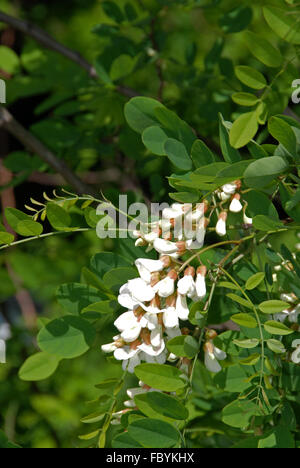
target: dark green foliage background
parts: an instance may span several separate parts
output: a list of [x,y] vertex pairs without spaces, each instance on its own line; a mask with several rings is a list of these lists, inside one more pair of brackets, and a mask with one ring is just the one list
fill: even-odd
[[[17,119],[46,145],[77,174],[96,174],[96,189],[114,202],[120,193],[128,195],[130,201],[152,200],[156,202],[167,200],[170,188],[167,178],[173,173],[180,175],[190,167],[173,165],[174,160],[155,155],[125,120],[124,109],[132,89],[139,95],[157,99],[188,123],[218,159],[221,155],[219,135],[219,113],[229,122],[252,109],[238,98],[232,99],[234,93],[254,93],[252,89],[238,79],[234,71],[234,66],[248,66],[262,72],[268,83],[272,83],[281,67],[264,64],[251,53],[245,30],[249,29],[278,48],[284,60],[284,72],[277,77],[266,98],[269,116],[283,113],[289,107],[293,117],[300,117],[300,107],[291,103],[292,81],[299,78],[299,41],[292,50],[288,42],[281,41],[267,25],[262,13],[262,6],[269,5],[292,8],[293,1],[180,0],[56,1],[15,1],[0,0],[1,9],[9,14],[29,20],[43,28],[60,42],[82,54],[88,61],[94,64],[100,80],[92,80],[81,67],[18,32],[14,44],[15,56],[2,63],[0,49],[0,68],[12,75],[7,82],[8,107]],[[91,231],[40,240],[0,253],[0,310],[12,322],[14,338],[8,342],[8,364],[0,367],[0,427],[11,441],[24,447],[42,448],[88,446],[90,442],[77,439],[79,435],[87,431],[79,420],[93,411],[93,402],[100,394],[94,386],[106,378],[121,377],[120,367],[106,360],[100,352],[100,345],[109,341],[114,332],[111,319],[104,318],[97,324],[98,334],[92,349],[80,359],[63,361],[54,375],[45,381],[33,383],[22,382],[17,373],[26,358],[37,351],[35,333],[26,329],[14,296],[16,291],[7,269],[8,262],[32,297],[41,318],[38,325],[42,329],[46,319],[61,317],[62,308],[55,298],[55,291],[61,284],[87,282],[82,268],[87,267],[92,256],[101,251],[115,251],[128,257],[128,244],[110,240],[101,240]],[[193,399],[189,408],[194,419],[190,429],[189,445],[197,447],[218,448],[236,446],[257,447],[258,435],[248,438],[222,422],[220,412],[233,398],[233,393],[244,390],[234,387],[231,378],[217,377],[218,390],[207,371],[197,363]],[[22,211],[31,197],[42,201],[43,192],[52,193],[48,186],[30,181],[34,172],[54,175],[53,171],[37,157],[26,153],[23,147],[12,137],[5,140],[5,166],[15,175],[12,182],[18,207]],[[280,137],[274,127],[256,129],[242,146],[241,154],[248,159],[250,155],[245,146],[257,132],[256,143],[268,145],[283,144],[283,154],[291,142]],[[228,300],[228,310],[223,306],[221,320],[217,313],[223,293],[214,298],[211,323],[221,323],[240,310],[236,304]],[[299,198],[283,210],[279,201],[276,206],[282,220],[289,215],[299,223]],[[254,265],[248,264],[235,271],[239,281],[244,281],[257,271],[258,259],[252,258]],[[276,237],[272,246],[295,245],[295,232]],[[277,440],[284,445],[295,444],[282,436],[282,428],[289,427],[283,413],[278,426]],[[79,210],[72,210],[72,223],[86,226]],[[291,402],[299,422],[299,399]],[[108,431],[108,447],[117,430],[113,428]],[[229,162],[235,161],[236,150],[229,148]],[[267,154],[272,154],[272,146],[263,146]],[[136,382],[133,377],[125,382],[128,387]],[[266,216],[273,217],[267,201]],[[249,194],[248,203],[256,205]],[[206,164],[211,162],[208,150]],[[208,258],[217,262],[220,258]]]

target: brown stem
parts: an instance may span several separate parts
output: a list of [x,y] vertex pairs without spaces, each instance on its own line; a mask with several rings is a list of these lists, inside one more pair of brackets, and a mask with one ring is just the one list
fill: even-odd
[[[87,61],[77,52],[63,45],[57,41],[45,31],[37,26],[27,21],[18,19],[0,11],[0,21],[5,23],[22,32],[32,37],[45,47],[57,52],[76,63],[82,68],[87,71],[90,77],[98,81],[99,76],[94,66]],[[116,89],[121,94],[129,98],[140,95],[138,93],[130,88],[122,86],[118,86]]]
[[45,162],[57,172],[63,176],[67,183],[71,185],[80,194],[89,194],[96,197],[98,195],[75,174],[72,172],[64,162],[56,157],[47,147],[15,120],[11,113],[5,108],[1,106],[0,109],[0,126],[6,130],[16,138],[23,143],[26,148],[36,154]]

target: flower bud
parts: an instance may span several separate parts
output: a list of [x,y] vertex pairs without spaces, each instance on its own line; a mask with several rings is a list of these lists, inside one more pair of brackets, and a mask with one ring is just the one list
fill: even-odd
[[239,194],[235,194],[232,199],[231,203],[229,207],[229,211],[230,211],[234,213],[239,213],[241,210],[242,212],[243,207],[240,201],[241,196]]
[[224,211],[220,213],[216,227],[216,231],[218,235],[223,236],[225,236],[227,231],[226,230],[226,224],[227,216],[227,212]]

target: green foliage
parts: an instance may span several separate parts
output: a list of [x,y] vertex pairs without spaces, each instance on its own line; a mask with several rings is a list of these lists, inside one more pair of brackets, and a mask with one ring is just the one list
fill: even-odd
[[[5,314],[13,323],[13,339],[7,342],[8,364],[1,366],[0,424],[8,433],[0,432],[0,448],[67,446],[129,448],[225,448],[299,448],[299,409],[300,369],[293,355],[295,340],[299,340],[299,318],[293,309],[299,306],[300,288],[299,250],[297,234],[300,230],[299,108],[291,103],[292,81],[298,77],[300,36],[299,7],[295,1],[246,2],[242,5],[230,1],[170,0],[111,0],[102,2],[89,1],[83,10],[77,1],[71,11],[62,2],[19,9],[19,5],[5,5],[5,11],[27,17],[54,34],[56,39],[78,50],[94,65],[98,77],[94,80],[79,65],[31,40],[18,38],[17,47],[0,46],[1,69],[7,79],[8,108],[58,159],[81,177],[95,182],[97,197],[56,189],[50,197],[42,182],[28,190],[27,182],[42,180],[59,185],[65,182],[29,147],[24,151],[11,141],[3,164],[13,175],[2,189],[15,190],[18,208],[4,206],[0,227],[0,293]],[[189,321],[179,324],[185,333],[167,341],[166,349],[180,360],[163,364],[151,362],[137,365],[132,375],[122,372],[120,363],[102,356],[99,348],[117,334],[112,324],[123,311],[117,297],[121,286],[138,275],[133,260],[146,254],[144,248],[135,248],[132,239],[98,239],[94,231],[102,215],[95,212],[99,203],[117,204],[118,194],[127,194],[131,201],[166,201],[167,195],[178,203],[196,203],[206,201],[211,208],[204,247],[186,254],[183,261],[208,267],[206,298],[193,304],[189,301]],[[27,289],[40,315],[36,343],[19,317],[14,298]],[[227,353],[216,376],[205,367],[205,346],[214,323],[223,331],[211,340],[217,349]],[[221,198],[224,185],[240,180],[241,214],[232,212]],[[226,236],[218,238],[215,227],[221,210],[228,214]],[[140,379],[145,387],[131,399],[124,410],[127,389],[135,388]],[[291,302],[281,297],[282,292],[294,295]],[[88,433],[82,434],[84,425],[92,425]]]

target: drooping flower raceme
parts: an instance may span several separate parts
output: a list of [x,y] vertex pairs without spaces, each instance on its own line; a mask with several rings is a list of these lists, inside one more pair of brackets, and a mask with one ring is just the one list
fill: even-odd
[[[179,259],[188,251],[202,248],[210,218],[204,217],[210,205],[206,201],[196,205],[175,203],[169,208],[163,209],[162,220],[151,224],[149,233],[135,232],[136,244],[146,246],[147,250],[154,249],[158,253],[159,259],[139,258],[134,262],[140,276],[130,280],[120,288],[118,299],[119,304],[125,309],[114,323],[119,333],[114,338],[113,342],[102,346],[102,350],[107,353],[113,352],[116,359],[124,362],[122,367],[132,373],[135,367],[142,362],[161,363],[178,361],[178,366],[183,365],[183,359],[176,356],[167,350],[167,341],[182,334],[191,333],[189,329],[183,329],[181,323],[189,318],[190,303],[194,301],[204,301],[207,294],[206,283],[207,268],[203,265],[198,266],[197,270],[189,264],[184,270]],[[243,208],[240,194],[236,193],[241,187],[240,181],[235,181],[222,187],[221,194],[222,203],[230,203],[229,210],[238,214]],[[218,361],[225,358],[226,354],[214,346],[211,338],[206,342],[205,363],[212,372],[218,372],[221,368]],[[216,225],[216,232],[221,236],[225,236],[227,231],[226,223],[228,211],[223,208]],[[190,366],[186,362],[185,369]]]

